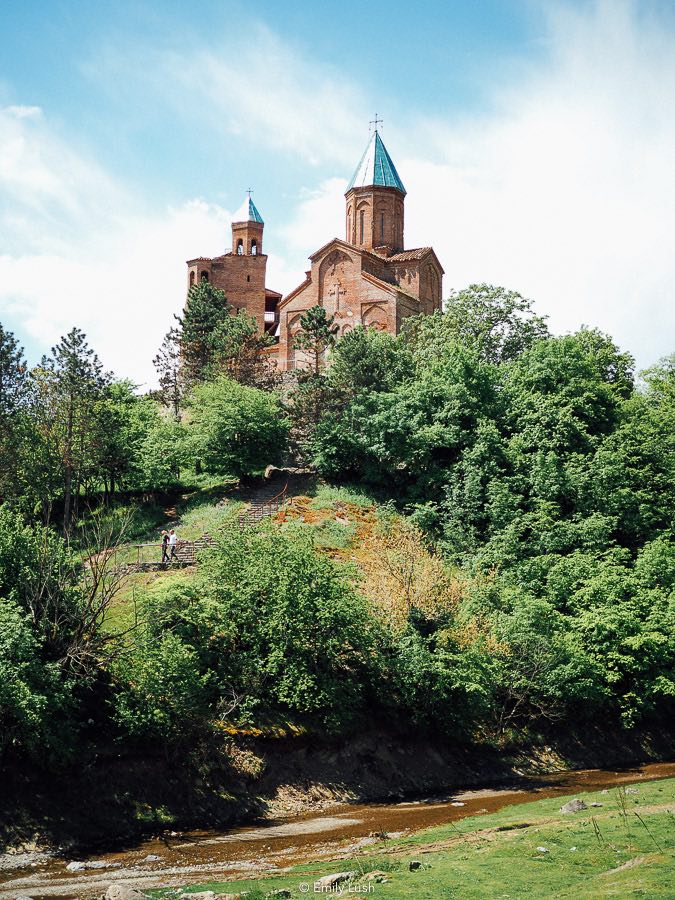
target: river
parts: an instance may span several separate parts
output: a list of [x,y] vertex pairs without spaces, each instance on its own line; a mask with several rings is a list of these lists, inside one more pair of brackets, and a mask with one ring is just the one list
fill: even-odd
[[97,867],[74,872],[67,869],[68,859],[29,854],[15,859],[22,865],[12,865],[11,857],[4,857],[4,868],[0,872],[0,897],[30,897],[37,900],[44,897],[81,898],[103,893],[111,881],[120,880],[140,888],[181,885],[278,872],[289,866],[320,858],[330,859],[352,853],[381,839],[377,835],[384,833],[394,836],[539,799],[603,789],[623,784],[675,776],[675,763],[661,763],[621,770],[585,770],[527,777],[514,786],[451,792],[444,796],[393,803],[342,804],[322,812],[263,822],[252,826],[224,831],[170,832],[146,841],[124,851],[100,855],[94,860],[78,860]]

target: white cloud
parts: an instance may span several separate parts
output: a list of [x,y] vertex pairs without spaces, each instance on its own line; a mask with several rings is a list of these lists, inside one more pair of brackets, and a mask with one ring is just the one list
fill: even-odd
[[304,59],[298,51],[263,25],[246,19],[238,27],[235,21],[205,44],[203,32],[182,31],[178,49],[154,48],[145,41],[128,43],[122,48],[117,44],[98,49],[94,59],[85,65],[85,72],[124,104],[126,114],[134,110],[146,117],[149,108],[170,107],[174,116],[229,139],[234,135],[239,143],[291,153],[313,165],[350,161],[354,151],[344,137],[363,133],[363,124],[367,119],[365,94],[360,87],[331,65]]
[[[503,284],[533,298],[557,331],[577,328],[582,323],[601,326],[646,364],[673,349],[675,266],[671,235],[675,232],[675,180],[671,172],[675,132],[675,32],[665,20],[649,20],[628,2],[600,3],[582,8],[550,7],[547,57],[494,92],[490,113],[458,122],[410,117],[406,134],[388,130],[385,137],[407,189],[407,246],[433,244],[446,270],[445,291],[477,280]],[[9,310],[46,350],[74,323],[83,328],[106,365],[143,383],[153,379],[151,358],[184,299],[186,258],[220,253],[229,243],[229,214],[220,207],[193,200],[171,209],[146,209],[149,198],[135,195],[82,150],[60,137],[38,107],[12,106],[0,111],[0,318]],[[299,59],[267,32],[242,49],[225,41],[218,56],[205,50],[177,58],[148,46],[145,71],[165,88],[167,74],[186,64],[184,89],[174,92],[179,103],[193,90],[195,115],[202,99],[212,104],[200,128],[205,140],[220,131],[264,134],[267,145],[324,163],[319,182],[287,207],[287,224],[266,237],[270,287],[286,291],[301,282],[309,254],[343,230],[343,189],[356,159],[344,135],[363,135],[361,90],[322,66]]]
[[8,106],[0,109],[0,226],[2,230],[4,251],[40,245],[42,249],[64,247],[84,230],[101,226],[100,222],[128,203],[126,192],[93,160],[80,153],[57,135],[45,120],[39,107]]
[[[490,114],[451,123],[444,119],[417,119],[405,134],[384,137],[408,191],[406,203],[406,246],[433,244],[445,269],[444,292],[481,280],[504,285],[533,298],[539,311],[548,314],[554,332],[572,331],[584,324],[601,327],[637,356],[638,364],[646,365],[675,348],[675,179],[673,175],[675,136],[675,31],[664,21],[638,15],[639,5],[614,0],[585,7],[548,6],[548,51],[545,60],[522,71],[511,84],[494,89]],[[342,229],[342,180],[328,180],[299,204],[287,234],[290,250],[309,245],[310,252]]]
[[4,110],[7,114],[19,119],[24,118],[36,118],[42,116],[42,109],[38,106],[16,105],[10,105]]
[[306,189],[298,199],[294,209],[290,210],[287,222],[278,230],[285,247],[287,257],[292,260],[295,271],[294,287],[303,280],[304,274],[309,265],[307,258],[329,240],[335,237],[344,238],[344,193],[347,183],[345,178],[332,177],[323,181],[314,189]]
[[446,161],[436,166],[413,158],[400,161],[408,183],[408,235],[414,242],[434,240],[446,269],[446,289],[484,280],[504,284],[532,297],[557,331],[577,329],[582,323],[606,329],[644,365],[675,348],[675,255],[672,251],[675,228],[675,180],[672,173],[675,142],[675,33],[662,22],[639,18],[637,4],[603,1],[590,8],[553,7],[550,13],[550,55],[547,61],[497,97],[497,114],[488,120],[462,124],[461,129],[432,123],[438,147],[446,148]]
[[92,161],[59,139],[47,122],[12,112],[11,108],[0,111],[0,226],[5,239],[0,257],[0,315],[10,313],[45,351],[75,324],[84,330],[106,366],[143,383],[154,380],[151,360],[175,313],[181,311],[185,290],[185,260],[202,253],[222,253],[229,240],[229,214],[222,208],[194,200],[176,209],[160,209],[152,216],[141,210],[127,190]]
[[74,325],[82,328],[107,367],[142,384],[155,383],[151,361],[165,333],[173,322],[173,314],[181,311],[186,289],[186,259],[204,253],[216,255],[224,250],[230,218],[225,210],[196,201],[152,218],[132,215],[116,228],[99,232],[79,243],[74,253],[32,253],[15,256],[0,256],[0,318],[3,307],[21,320],[25,329],[46,349]]

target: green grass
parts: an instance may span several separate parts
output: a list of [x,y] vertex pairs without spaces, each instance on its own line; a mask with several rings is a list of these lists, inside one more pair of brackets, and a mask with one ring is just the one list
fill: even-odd
[[344,502],[353,504],[365,508],[377,505],[379,501],[375,495],[365,492],[362,486],[356,487],[352,487],[348,485],[337,487],[325,484],[319,484],[317,487],[313,497],[312,506],[316,509],[324,509],[333,507],[336,502]]
[[[241,504],[232,499],[219,504],[232,482],[210,479],[197,489],[192,486],[167,497],[160,503],[153,501],[144,503],[136,502],[96,511],[93,515],[120,520],[128,511],[132,514],[126,534],[128,540],[119,547],[115,555],[115,565],[134,563],[139,558],[135,544],[151,544],[155,546],[141,548],[141,560],[158,562],[161,558],[161,532],[163,528],[175,527],[180,539],[193,541],[206,533],[213,534],[230,519],[235,519]],[[155,572],[136,572],[125,576],[107,615],[104,627],[110,631],[122,632],[130,628],[141,611],[140,602],[149,589],[158,581],[180,577],[190,577],[190,573],[170,568]]]
[[[571,797],[559,797],[511,807],[494,814],[470,817],[456,823],[427,830],[396,842],[388,842],[386,855],[381,848],[362,853],[350,860],[326,861],[295,867],[289,874],[276,878],[194,885],[189,890],[213,890],[219,893],[290,888],[293,897],[307,896],[300,886],[309,884],[309,893],[313,895],[312,884],[321,875],[353,869],[361,873],[378,869],[385,871],[389,883],[381,884],[356,879],[350,893],[345,885],[342,896],[358,896],[370,888],[369,895],[388,900],[454,898],[461,900],[524,900],[528,898],[572,898],[576,900],[637,897],[675,898],[675,779],[635,784],[636,795],[624,789],[573,795],[584,799],[590,809],[572,815],[562,815],[559,808]],[[411,872],[407,866],[413,858],[422,861],[422,869]],[[595,809],[589,806],[593,801],[603,804]],[[619,868],[636,860],[630,867]]]
[[189,579],[193,574],[188,570],[167,568],[166,570],[150,572],[136,572],[125,576],[120,589],[116,595],[107,613],[104,628],[110,633],[119,633],[127,631],[139,620],[143,620],[143,602],[148,593],[157,582],[165,583],[169,580]]
[[353,523],[343,524],[334,520],[327,519],[316,523],[308,523],[293,521],[283,524],[282,528],[288,532],[295,533],[307,533],[311,534],[316,548],[324,550],[339,549],[345,549],[351,545],[356,533],[356,529]]

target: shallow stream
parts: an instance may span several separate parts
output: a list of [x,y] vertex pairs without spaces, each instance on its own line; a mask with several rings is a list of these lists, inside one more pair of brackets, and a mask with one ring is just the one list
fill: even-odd
[[100,855],[94,860],[79,860],[93,867],[75,871],[67,870],[70,860],[26,854],[19,866],[0,870],[0,897],[29,897],[35,900],[45,897],[79,898],[100,895],[112,881],[119,880],[140,888],[181,885],[275,872],[292,865],[323,857],[330,858],[350,853],[382,840],[383,832],[393,837],[534,800],[608,788],[623,784],[675,776],[675,763],[661,763],[623,770],[586,770],[528,777],[517,786],[460,791],[425,799],[390,803],[342,804],[319,813],[309,813],[291,818],[266,821],[252,826],[220,832],[211,831],[171,832],[143,842],[124,851]]

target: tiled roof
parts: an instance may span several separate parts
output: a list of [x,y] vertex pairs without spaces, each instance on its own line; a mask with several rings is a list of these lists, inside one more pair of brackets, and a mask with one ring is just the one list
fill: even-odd
[[422,259],[427,254],[433,249],[430,247],[423,247],[399,252],[388,257],[387,256],[387,261],[402,262]]
[[245,199],[241,206],[233,216],[232,222],[240,222],[251,221],[264,224],[263,220],[252,199],[249,194]]
[[348,186],[347,191],[356,188],[372,186],[380,186],[396,188],[405,195],[406,191],[393,163],[377,131],[374,131],[359,164]]

